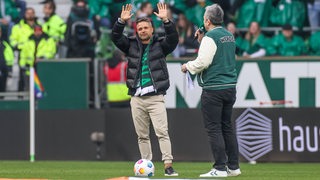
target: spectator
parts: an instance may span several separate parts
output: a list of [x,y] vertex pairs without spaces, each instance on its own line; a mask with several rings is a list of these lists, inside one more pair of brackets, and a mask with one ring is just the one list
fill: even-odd
[[303,0],[278,0],[279,2],[277,3],[275,8],[273,8],[270,17],[270,22],[271,22],[273,26],[282,26],[289,23],[290,24],[294,27],[301,28],[305,25],[306,15],[306,2]]
[[232,15],[238,14],[237,18],[237,26],[240,28],[245,28],[249,26],[252,21],[256,21],[258,23],[263,27],[265,27],[269,26],[270,9],[272,8],[272,0],[235,0],[231,12]]
[[320,56],[320,31],[316,31],[318,32],[313,33],[310,38],[309,40],[309,44],[310,50],[312,55],[315,55]]
[[270,55],[290,56],[297,56],[305,54],[307,50],[304,40],[300,37],[296,35],[294,35],[292,27],[290,24],[287,24],[282,27],[282,33],[273,37],[271,41],[271,45],[268,47],[270,48],[268,51]]
[[29,7],[29,8],[26,9],[24,19],[20,20],[19,23],[13,26],[12,31],[10,37],[10,43],[12,47],[20,49],[20,46],[25,42],[28,40],[29,36],[33,34],[35,25],[37,25],[37,18],[36,18],[34,9]]
[[12,69],[13,62],[14,60],[14,56],[13,51],[10,45],[5,41],[1,39],[2,35],[2,31],[0,27],[0,30],[0,69],[0,92],[4,92],[6,91],[6,87],[7,79],[9,73]]
[[10,1],[14,2],[16,7],[19,8],[19,18],[14,22],[19,22],[24,17],[26,9],[26,1],[22,0],[12,0]]
[[111,23],[112,24],[114,24],[117,20],[120,15],[120,14],[122,10],[122,6],[126,4],[126,0],[113,0],[113,2],[110,6]]
[[2,38],[7,41],[8,41],[8,37],[10,34],[11,29],[14,23],[15,20],[16,22],[19,18],[19,12],[16,6],[14,1],[10,0],[1,0],[0,3],[0,24],[2,31]]
[[[141,7],[137,10],[136,14],[136,18],[134,19],[140,19],[138,18],[146,17],[152,20],[153,8],[151,3],[149,2],[144,2],[142,3],[141,3],[139,7]],[[131,23],[133,30],[134,28],[134,34],[136,34],[136,22],[131,22],[131,19],[129,19],[129,23],[126,23],[130,26]],[[133,8],[134,10],[134,5]],[[154,27],[154,22],[153,25]]]
[[169,1],[170,8],[174,14],[176,14],[185,13],[183,12],[187,9],[187,5],[185,0],[176,0],[172,1]]
[[[308,7],[308,15],[310,27],[313,29],[319,27],[320,27],[320,0],[307,0],[309,1],[307,5]],[[315,32],[315,30],[312,31]]]
[[37,24],[34,28],[34,32],[28,39],[21,47],[20,59],[19,62],[20,68],[20,72],[19,91],[27,90],[29,86],[28,82],[29,76],[29,67],[35,67],[36,69],[36,62],[40,59],[50,59],[54,58],[56,51],[56,45],[54,39],[50,37],[46,34],[43,31],[41,26]]
[[178,58],[182,56],[189,56],[196,53],[199,46],[199,43],[195,40],[194,39],[194,35],[196,30],[193,24],[189,21],[187,19],[185,15],[181,13],[178,17],[177,28],[179,35],[179,43],[177,47],[173,52],[173,57]]
[[96,22],[101,26],[106,28],[110,28],[111,27],[110,18],[109,7],[112,2],[111,0],[89,0],[90,14],[90,18],[91,16],[94,20]]
[[[10,37],[10,42],[11,46],[15,49],[21,50],[24,45],[28,40],[31,35],[34,34],[34,26],[39,25],[37,22],[37,18],[36,18],[34,9],[29,7],[30,8],[27,8],[25,12],[24,19],[20,20],[19,23],[13,26],[12,31]],[[25,66],[21,66],[21,62],[19,62],[20,68],[20,76],[18,88],[19,91],[22,91],[26,89],[28,85],[28,80],[26,75],[27,67]],[[20,53],[20,61],[21,59],[21,51]],[[23,63],[22,63],[22,65],[27,65]]]
[[90,57],[92,60],[94,57],[94,44],[96,40],[95,37],[95,32],[93,28],[93,24],[91,20],[90,22],[89,15],[89,10],[87,5],[85,1],[83,0],[79,0],[71,9],[71,11],[67,21],[67,29],[65,39],[66,44],[68,48],[67,55],[67,57]]
[[143,2],[140,7],[138,11],[137,12],[136,17],[138,18],[147,17],[151,17],[153,13],[153,8],[151,3],[147,1],[148,2]]
[[105,65],[104,69],[104,73],[106,77],[106,87],[107,97],[108,103],[110,107],[130,107],[130,97],[128,94],[128,89],[126,85],[126,78],[127,60],[126,62],[124,53],[119,50],[115,50],[112,58],[108,59],[108,63]]
[[239,32],[236,27],[235,23],[233,22],[229,22],[226,27],[228,31],[232,33],[235,39],[236,48],[236,52],[234,53],[238,56],[241,56],[245,50],[242,45],[242,44],[244,40]]
[[189,21],[190,21],[194,24],[198,26],[201,26],[203,23],[203,16],[205,11],[206,1],[204,0],[187,0],[189,1],[185,1],[187,7],[183,11]]
[[56,9],[56,5],[54,1],[55,0],[46,0],[41,3],[45,5],[43,7],[44,19],[45,23],[42,26],[43,30],[46,34],[54,39],[56,43],[61,42],[64,40],[64,35],[66,31],[66,24],[62,18],[60,17],[55,13]]
[[111,24],[110,19],[111,19],[110,12],[110,5],[112,4],[112,0],[88,0],[88,3],[90,10],[89,18],[93,20],[94,24],[94,28],[97,33],[97,39],[100,39],[100,33],[101,35],[100,28],[111,28]]
[[151,2],[146,1],[146,2],[141,3],[141,5],[139,9],[139,11],[137,11],[137,13],[136,17],[139,18],[146,17],[151,18],[153,25],[156,30],[160,28],[161,28],[162,24],[161,20],[156,16],[153,13],[153,12],[158,10],[154,9]]
[[255,22],[251,22],[249,29],[249,31],[245,34],[245,38],[241,46],[242,46],[245,48],[245,52],[243,54],[244,57],[251,58],[255,58],[262,57],[266,55],[266,48],[268,44],[268,42],[264,35],[261,32],[261,31],[260,27],[258,23],[254,21]]

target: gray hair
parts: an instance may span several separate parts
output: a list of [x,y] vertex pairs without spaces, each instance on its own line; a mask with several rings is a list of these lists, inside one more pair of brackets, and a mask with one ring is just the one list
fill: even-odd
[[221,25],[223,22],[224,12],[222,8],[218,4],[214,4],[209,6],[208,6],[205,8],[206,10],[204,14],[204,16],[207,20],[208,18],[212,24],[217,25]]

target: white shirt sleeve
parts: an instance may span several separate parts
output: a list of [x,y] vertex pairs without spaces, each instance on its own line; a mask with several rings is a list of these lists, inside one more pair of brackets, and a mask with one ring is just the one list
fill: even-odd
[[266,50],[262,48],[260,49],[256,52],[250,55],[250,58],[255,58],[262,57],[266,55]]
[[196,59],[192,61],[189,61],[186,65],[188,71],[192,74],[197,74],[201,72],[205,69],[212,63],[214,55],[215,55],[217,48],[216,44],[212,38],[205,36],[204,36],[202,40],[199,48],[198,55]]

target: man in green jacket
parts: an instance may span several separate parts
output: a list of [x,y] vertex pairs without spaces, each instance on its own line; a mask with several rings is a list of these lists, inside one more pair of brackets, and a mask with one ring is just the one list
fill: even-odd
[[113,2],[112,0],[88,0],[88,3],[90,11],[89,18],[93,20],[97,25],[105,28],[110,28],[111,26],[110,18],[111,20],[110,11],[110,7]]
[[307,50],[304,40],[299,36],[295,35],[294,34],[291,24],[287,24],[282,27],[282,33],[277,35],[273,37],[271,41],[271,45],[268,48],[268,54],[272,55],[289,56],[298,56],[306,54]]
[[288,23],[292,25],[293,27],[302,28],[305,24],[307,12],[305,11],[307,10],[306,5],[307,4],[306,0],[276,0],[278,1],[276,5],[276,7],[271,9],[271,14],[267,17],[269,17],[270,23],[273,26],[282,26]]
[[181,70],[186,73],[187,71],[193,74],[197,74],[199,84],[202,88],[201,103],[201,109],[202,111],[204,124],[208,134],[211,149],[215,162],[212,169],[207,173],[199,175],[201,178],[212,177],[218,177],[237,176],[241,174],[239,163],[237,138],[231,120],[232,111],[236,98],[236,88],[237,78],[235,56],[235,50],[236,48],[234,36],[222,26],[224,13],[221,7],[217,3],[207,7],[203,19],[206,31],[205,35],[198,30],[196,33],[199,42],[201,42],[197,58],[182,65]]
[[320,56],[320,31],[316,31],[318,32],[313,33],[310,38],[309,41],[309,45],[311,54],[314,55]]
[[240,8],[238,9],[237,18],[237,26],[240,28],[245,28],[249,26],[252,21],[255,21],[261,25],[261,27],[268,27],[269,25],[270,10],[272,7],[272,0],[235,0],[234,4],[233,5],[233,12],[231,13],[235,14],[236,8]]

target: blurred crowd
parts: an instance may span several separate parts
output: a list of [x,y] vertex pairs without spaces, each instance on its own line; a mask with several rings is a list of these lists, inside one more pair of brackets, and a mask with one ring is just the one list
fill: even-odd
[[[133,5],[133,18],[127,25],[127,33],[135,35],[135,19],[141,17],[150,17],[159,36],[163,32],[161,20],[152,13],[156,10],[156,4],[160,1],[167,3],[170,11],[170,17],[175,23],[180,36],[178,46],[171,55],[174,58],[179,58],[195,56],[199,45],[194,39],[194,33],[202,25],[205,6],[214,3],[219,3],[225,12],[224,24],[227,29],[235,35],[237,48],[236,55],[251,58],[276,55],[285,56],[320,55],[320,0],[186,0],[134,0],[73,0],[73,4],[67,19],[63,19],[56,11],[57,6],[54,0],[42,0],[44,19],[38,19],[33,8],[28,6],[27,1],[21,0],[0,0],[0,34],[1,38],[0,51],[0,92],[5,91],[6,81],[12,70],[12,66],[16,58],[20,70],[19,91],[27,90],[28,84],[29,67],[34,66],[36,69],[36,62],[40,59],[71,58],[88,57],[92,59],[98,58],[110,61],[116,56],[112,55],[116,50],[109,37],[110,30],[120,14],[122,6],[129,3]],[[274,27],[281,28],[281,32],[263,31],[267,27]],[[310,31],[304,31],[304,27],[310,27]],[[119,63],[126,60],[124,58],[116,61]],[[90,68],[92,72],[93,67],[91,62]]]

